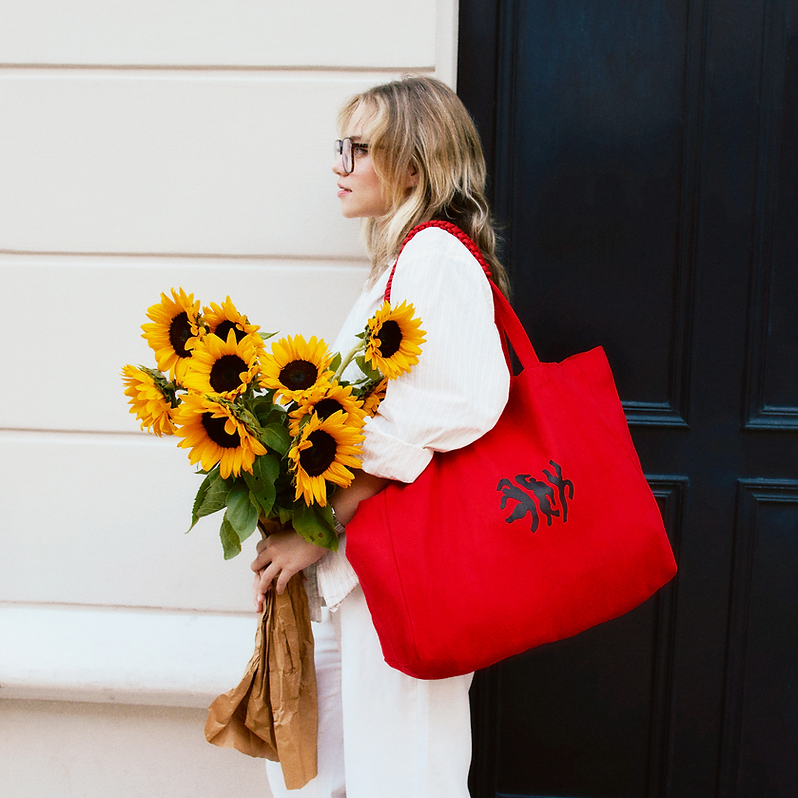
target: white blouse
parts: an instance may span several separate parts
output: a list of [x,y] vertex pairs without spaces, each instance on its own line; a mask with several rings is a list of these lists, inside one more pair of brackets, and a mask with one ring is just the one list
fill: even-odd
[[[377,414],[366,422],[362,467],[368,474],[410,483],[424,470],[436,451],[449,451],[468,445],[493,427],[504,409],[509,394],[509,375],[495,324],[492,291],[479,263],[457,237],[436,227],[421,231],[405,246],[397,265],[391,291],[392,307],[404,301],[412,304],[426,334],[419,360],[410,372],[390,381]],[[328,607],[335,609],[357,583],[357,578],[345,557],[345,535],[341,536],[338,552],[326,553],[317,566],[318,588]],[[357,342],[356,338],[382,303],[390,268],[373,285],[365,284],[332,349],[345,355]],[[351,380],[360,374],[354,361],[343,375]]]

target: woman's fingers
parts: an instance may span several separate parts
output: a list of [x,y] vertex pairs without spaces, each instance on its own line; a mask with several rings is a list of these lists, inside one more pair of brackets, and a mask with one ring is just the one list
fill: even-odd
[[294,574],[287,570],[282,570],[273,584],[278,595],[282,595],[287,587],[288,583]]
[[289,581],[294,575],[318,560],[324,554],[325,550],[305,540],[292,530],[284,530],[269,536],[258,544],[258,555],[251,565],[252,570],[256,572],[256,583],[253,589],[256,605],[273,585],[278,594],[283,594]]
[[257,552],[260,553],[268,544],[269,537],[266,537],[259,540],[256,547]]
[[256,573],[253,579],[253,585],[252,589],[253,597],[253,602],[258,613],[262,612],[265,595],[260,588],[260,583],[261,573]]
[[[253,582],[253,598],[257,612],[262,610],[266,594],[273,584],[276,586],[275,578],[285,573],[277,564],[272,564],[255,574]],[[286,585],[289,578],[294,574],[289,574],[286,579]],[[284,585],[282,589],[278,589],[278,593],[282,593],[284,589]]]
[[266,538],[258,542],[257,547],[257,555],[255,559],[251,564],[251,569],[256,572],[262,571],[271,561],[272,558],[269,552],[269,538]]

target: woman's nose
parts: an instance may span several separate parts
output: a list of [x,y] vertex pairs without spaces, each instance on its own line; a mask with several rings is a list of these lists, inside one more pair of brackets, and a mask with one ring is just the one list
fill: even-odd
[[332,171],[339,177],[345,175],[342,165],[342,154],[337,154],[334,159],[332,167]]

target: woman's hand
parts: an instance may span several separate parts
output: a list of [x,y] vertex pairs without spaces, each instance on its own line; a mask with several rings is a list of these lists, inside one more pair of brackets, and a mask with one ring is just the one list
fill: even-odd
[[258,555],[251,565],[255,575],[253,586],[253,598],[258,613],[262,610],[265,595],[272,585],[278,594],[282,594],[291,578],[297,573],[320,559],[327,549],[308,542],[291,528],[275,532],[259,542],[257,546]]
[[[320,559],[327,549],[308,542],[289,527],[281,530],[279,523],[272,519],[267,524],[270,534],[257,545],[258,555],[250,566],[256,575],[253,584],[253,599],[258,613],[262,610],[266,593],[273,584],[278,594],[282,594],[292,576]],[[390,481],[358,470],[348,488],[336,491],[333,497],[336,515],[345,526],[353,517],[360,501],[375,495],[387,485]]]

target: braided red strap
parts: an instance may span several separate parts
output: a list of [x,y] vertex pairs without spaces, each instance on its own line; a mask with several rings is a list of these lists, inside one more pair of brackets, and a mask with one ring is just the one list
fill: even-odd
[[437,227],[450,233],[459,239],[469,250],[482,267],[488,279],[492,280],[489,266],[475,242],[461,229],[451,222],[439,220],[433,220],[419,225],[412,229],[405,238],[400,248],[399,254],[394,264],[385,289],[384,300],[390,302],[391,288],[399,257],[407,244],[416,234],[429,227]]

